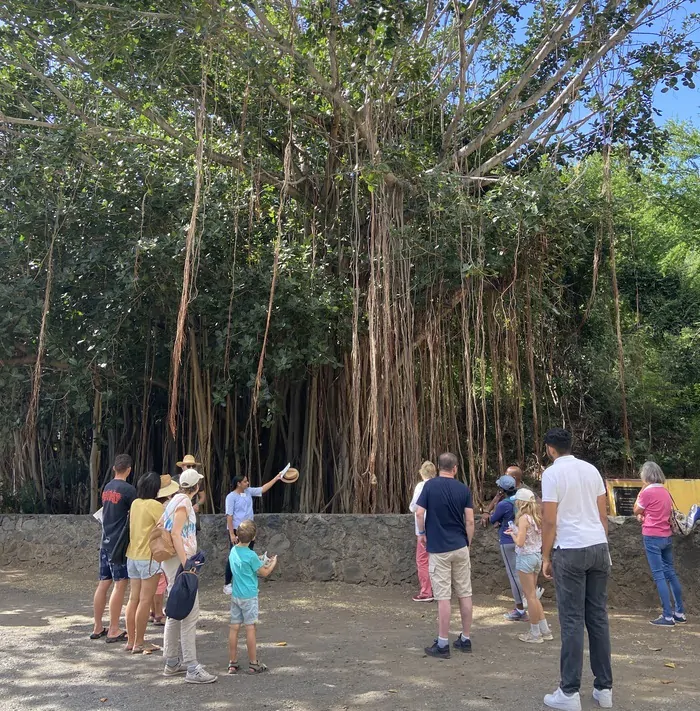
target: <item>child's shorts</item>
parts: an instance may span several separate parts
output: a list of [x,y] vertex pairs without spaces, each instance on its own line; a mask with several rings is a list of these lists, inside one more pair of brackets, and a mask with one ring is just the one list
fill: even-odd
[[516,570],[528,574],[534,573],[539,574],[542,568],[542,553],[520,554],[516,552]]
[[258,620],[258,597],[244,599],[232,597],[230,612],[231,612],[230,624],[242,624],[249,625],[256,624]]
[[161,573],[159,581],[157,586],[156,593],[158,595],[164,595],[166,591],[167,587],[167,579],[164,573]]

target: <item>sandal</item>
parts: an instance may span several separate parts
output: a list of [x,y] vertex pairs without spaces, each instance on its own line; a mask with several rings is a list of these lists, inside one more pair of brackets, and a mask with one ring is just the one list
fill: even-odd
[[233,674],[237,673],[240,669],[240,666],[238,662],[229,662],[228,669],[228,674]]
[[108,632],[107,628],[103,628],[99,633],[92,633],[89,638],[92,640],[96,640],[106,636]]
[[153,624],[155,620],[155,617],[153,613],[152,612],[149,616],[149,623]]
[[162,648],[152,643],[146,643],[146,644],[133,647],[132,654],[138,654],[149,655],[156,651],[160,650]]
[[131,653],[133,649],[133,645],[128,643],[127,643],[124,648],[124,651],[128,653]]
[[263,672],[268,671],[268,667],[265,664],[257,662],[249,662],[249,674],[258,674]]
[[105,640],[106,643],[116,643],[127,639],[127,632],[125,631],[120,634],[114,637],[110,637],[108,635]]
[[155,626],[164,627],[165,625],[165,615],[161,616],[157,616],[154,618],[153,623]]

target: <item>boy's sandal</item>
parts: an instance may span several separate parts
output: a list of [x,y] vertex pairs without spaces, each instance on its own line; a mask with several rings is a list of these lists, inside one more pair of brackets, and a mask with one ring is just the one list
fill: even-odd
[[233,674],[237,673],[240,669],[240,664],[237,662],[229,662],[228,667],[228,674]]
[[261,663],[255,663],[249,662],[249,673],[256,674],[264,672],[268,670],[268,668],[265,664]]

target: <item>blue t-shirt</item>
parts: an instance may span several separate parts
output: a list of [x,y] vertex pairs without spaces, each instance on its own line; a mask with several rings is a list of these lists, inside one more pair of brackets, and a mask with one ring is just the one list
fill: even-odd
[[259,557],[248,546],[236,545],[231,550],[229,558],[230,565],[233,576],[232,595],[235,598],[248,599],[258,597],[258,586],[257,571],[261,568],[263,564]]
[[465,484],[450,477],[439,476],[427,481],[416,504],[426,510],[425,519],[425,526],[427,541],[427,552],[432,553],[441,553],[461,549],[469,544],[465,526],[465,509],[473,507],[472,496],[469,489]]
[[235,530],[245,520],[253,520],[254,516],[253,507],[253,501],[252,497],[262,497],[262,487],[249,487],[241,494],[230,492],[227,496],[225,502],[225,514],[233,517],[232,525]]
[[514,497],[510,497],[499,502],[490,518],[491,525],[499,525],[499,544],[514,544],[513,538],[504,532],[508,529],[508,521],[514,521],[515,516],[514,513]]

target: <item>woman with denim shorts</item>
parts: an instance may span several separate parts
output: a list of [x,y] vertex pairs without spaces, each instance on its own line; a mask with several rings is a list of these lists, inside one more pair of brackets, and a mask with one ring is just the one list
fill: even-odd
[[[634,506],[634,512],[641,522],[644,546],[649,565],[662,603],[662,614],[650,623],[657,626],[672,626],[687,622],[683,604],[681,585],[675,570],[673,560],[672,532],[670,522],[673,506],[671,495],[664,486],[665,477],[661,469],[656,463],[649,461],[643,464],[640,471],[640,477],[644,485]],[[671,593],[674,599],[672,607]]]
[[127,552],[127,570],[130,581],[130,596],[126,609],[127,641],[126,650],[136,654],[149,653],[160,648],[155,645],[145,643],[144,639],[151,603],[157,587],[161,571],[160,565],[151,558],[149,543],[150,533],[163,514],[163,505],[156,500],[160,487],[161,480],[159,475],[154,472],[148,472],[140,477],[137,484],[137,499],[132,503],[129,514],[130,540]]
[[545,640],[552,640],[553,636],[546,621],[542,605],[537,596],[537,580],[542,567],[542,546],[541,515],[537,501],[533,492],[521,487],[514,496],[516,509],[514,525],[508,530],[516,546],[516,567],[523,592],[527,600],[530,623],[530,631],[519,635],[520,640],[527,643],[540,644]]

